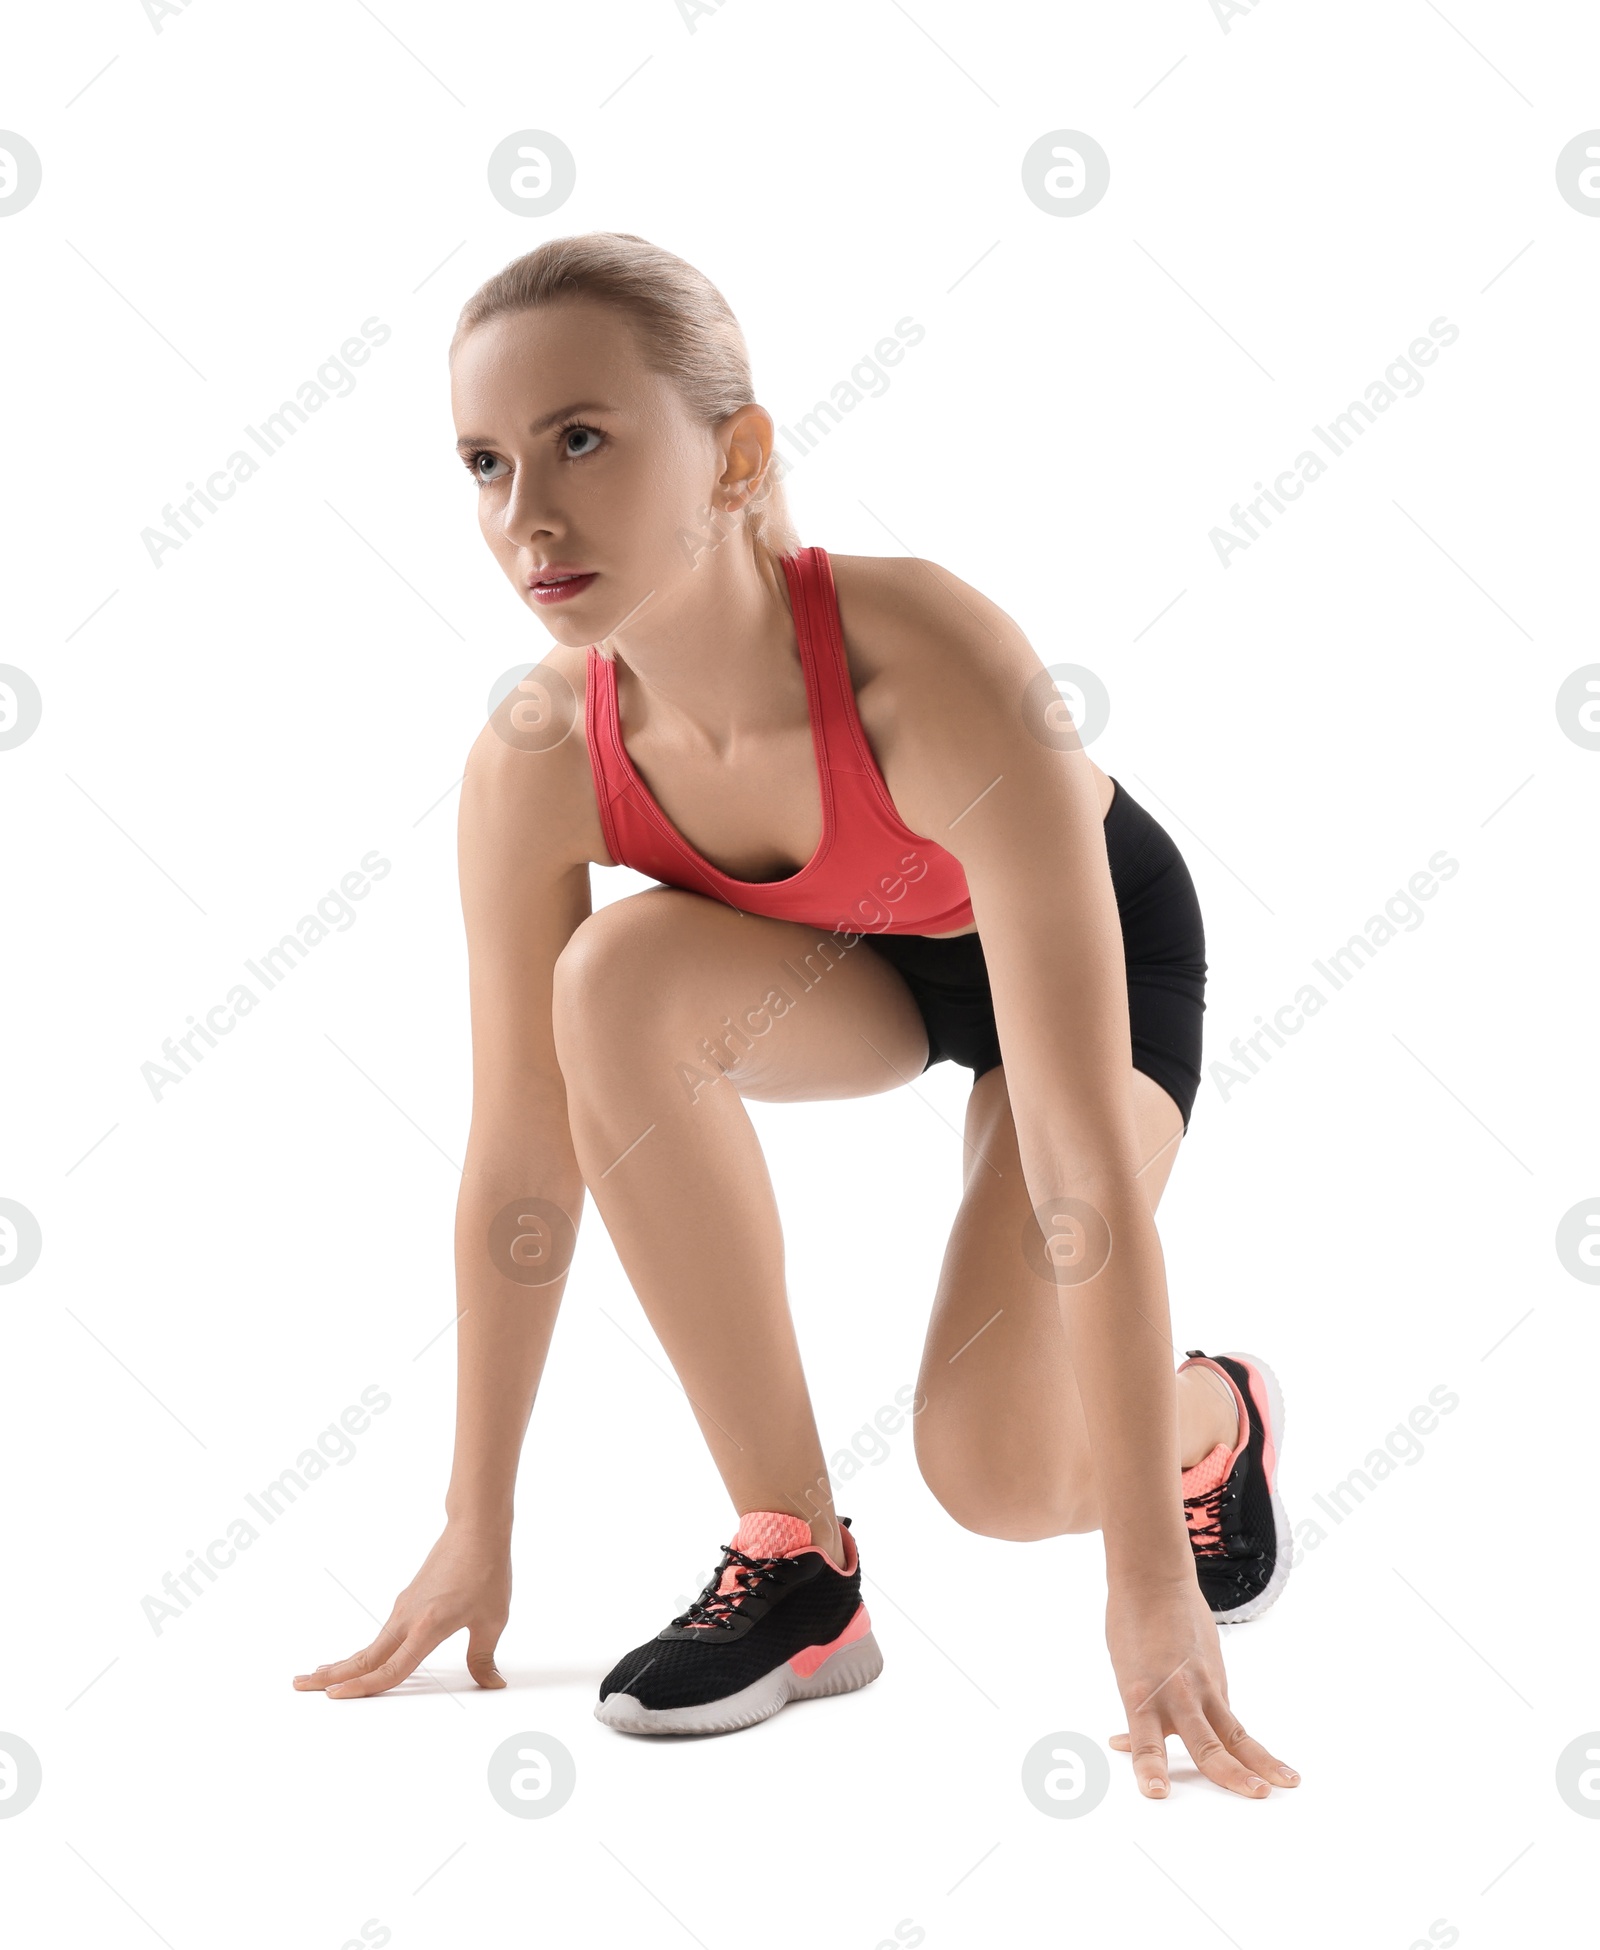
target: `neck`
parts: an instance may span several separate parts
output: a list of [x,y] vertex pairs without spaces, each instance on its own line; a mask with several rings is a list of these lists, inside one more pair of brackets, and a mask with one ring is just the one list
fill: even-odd
[[629,699],[631,728],[641,729],[658,710],[680,720],[720,756],[737,736],[779,729],[793,720],[796,695],[804,700],[804,685],[784,574],[777,562],[741,539],[707,551],[668,588],[655,590],[605,641],[636,694]]

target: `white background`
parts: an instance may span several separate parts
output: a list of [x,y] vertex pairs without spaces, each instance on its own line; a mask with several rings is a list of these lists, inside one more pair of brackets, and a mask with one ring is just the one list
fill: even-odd
[[[1593,1109],[1594,818],[1600,761],[1557,722],[1560,683],[1594,659],[1595,262],[1600,226],[1557,194],[1556,155],[1600,119],[1594,15],[1460,0],[1216,14],[1206,0],[1124,9],[733,1],[688,22],[672,0],[578,8],[195,4],[153,26],[135,0],[13,17],[0,116],[42,155],[42,192],[0,227],[6,274],[8,661],[40,686],[44,722],[0,763],[10,941],[1,1191],[39,1219],[43,1257],[0,1297],[7,1527],[1,1726],[40,1754],[44,1789],[0,1834],[14,1945],[341,1947],[376,1918],[397,1947],[546,1942],[829,1945],[1078,1943],[1391,1946],[1575,1941],[1591,1911],[1596,1830],[1557,1796],[1556,1757],[1599,1723],[1592,1561],[1595,1293],[1557,1260],[1560,1217],[1600,1192]],[[742,319],[763,404],[792,424],[907,315],[927,337],[789,477],[804,541],[944,563],[1017,617],[1044,661],[1087,664],[1113,699],[1095,755],[1175,836],[1198,882],[1209,938],[1208,1067],[1444,848],[1460,871],[1286,1049],[1228,1093],[1209,1074],[1160,1216],[1178,1346],[1246,1347],[1275,1365],[1288,1398],[1283,1490],[1299,1522],[1437,1387],[1460,1405],[1302,1559],[1271,1615],[1225,1638],[1234,1706],[1305,1783],[1251,1805],[1198,1779],[1175,1741],[1170,1802],[1140,1802],[1123,1755],[1089,1815],[1052,1821],[1022,1795],[1021,1756],[1047,1733],[1117,1731],[1097,1537],[1011,1545],[961,1531],[920,1484],[908,1429],[839,1493],[857,1528],[885,1673],[872,1687],[716,1742],[630,1741],[591,1719],[598,1678],[703,1580],[732,1524],[725,1496],[591,1205],[525,1456],[504,1692],[475,1691],[457,1638],[401,1693],[350,1706],[291,1690],[291,1674],[364,1645],[440,1527],[453,1412],[451,1224],[470,1106],[465,954],[455,874],[455,788],[494,681],[547,642],[482,548],[448,413],[445,350],[459,306],[483,278],[545,237],[635,231],[699,265]],[[830,1455],[912,1378],[959,1179],[964,1069],[871,1100],[754,1108],[785,1217],[792,1300]],[[139,536],[371,316],[392,328],[358,379],[158,569]],[[159,1103],[140,1070],[374,847],[393,869],[314,955]],[[1208,536],[1439,317],[1460,337],[1321,480],[1224,569]],[[157,1635],[140,1605],[371,1385],[392,1404],[308,1495]],[[488,194],[489,151],[519,129],[553,130],[577,157],[577,190],[558,212],[514,217]],[[515,1821],[487,1793],[487,1756],[517,1732],[553,1734],[576,1759],[577,1790],[551,1818]],[[1022,192],[1024,152],[1058,129],[1086,130],[1111,157],[1110,191],[1092,212],[1047,215]],[[643,884],[621,869],[594,877],[597,905]]]

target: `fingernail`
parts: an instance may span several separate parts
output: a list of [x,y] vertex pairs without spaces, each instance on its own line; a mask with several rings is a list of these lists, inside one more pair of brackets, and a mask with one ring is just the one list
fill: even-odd
[[1252,1775],[1247,1778],[1247,1785],[1253,1789],[1266,1789],[1269,1785],[1259,1777]]
[[1152,1796],[1164,1796],[1167,1791],[1167,1782],[1160,1780],[1154,1780],[1147,1784],[1147,1793]]
[[1287,1767],[1281,1769],[1285,1783],[1298,1784],[1301,1778],[1296,1771]]

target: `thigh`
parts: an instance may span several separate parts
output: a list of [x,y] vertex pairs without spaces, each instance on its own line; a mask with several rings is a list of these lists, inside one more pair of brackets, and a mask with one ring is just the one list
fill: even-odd
[[554,999],[558,1044],[573,1067],[634,1067],[646,1042],[650,1058],[731,1082],[740,1096],[780,1102],[849,1097],[886,1091],[919,1075],[929,1051],[921,1016],[902,977],[854,937],[743,912],[690,890],[655,887],[601,907],[579,924],[557,961]]
[[[1024,1241],[1034,1221],[1002,1067],[986,1072],[974,1085],[967,1112],[965,1189],[944,1259],[919,1373],[916,1439],[920,1467],[930,1487],[956,1518],[993,1536],[1040,1537],[1080,1528],[1083,1499],[1092,1488],[1087,1435],[1054,1285],[1047,1285],[1030,1267]],[[1183,1110],[1149,1075],[1130,1066],[1128,1074],[1144,1163],[1140,1179],[1154,1210],[1183,1138]]]

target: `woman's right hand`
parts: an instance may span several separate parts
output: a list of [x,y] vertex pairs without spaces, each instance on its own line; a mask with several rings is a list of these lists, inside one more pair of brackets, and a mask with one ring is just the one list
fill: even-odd
[[382,1692],[405,1680],[440,1643],[465,1627],[468,1631],[467,1670],[479,1686],[496,1690],[507,1683],[495,1665],[495,1650],[509,1616],[511,1585],[509,1534],[449,1522],[414,1579],[396,1599],[388,1620],[370,1645],[350,1657],[294,1678],[297,1690],[323,1690],[330,1698],[358,1698]]
[[1264,1798],[1274,1785],[1297,1786],[1301,1777],[1245,1731],[1231,1708],[1217,1625],[1191,1568],[1183,1574],[1171,1581],[1113,1585],[1108,1595],[1106,1637],[1127,1717],[1127,1731],[1112,1735],[1111,1746],[1131,1754],[1140,1791],[1155,1798],[1167,1795],[1170,1785],[1166,1747],[1168,1734],[1179,1736],[1199,1771],[1218,1785],[1249,1798]]

